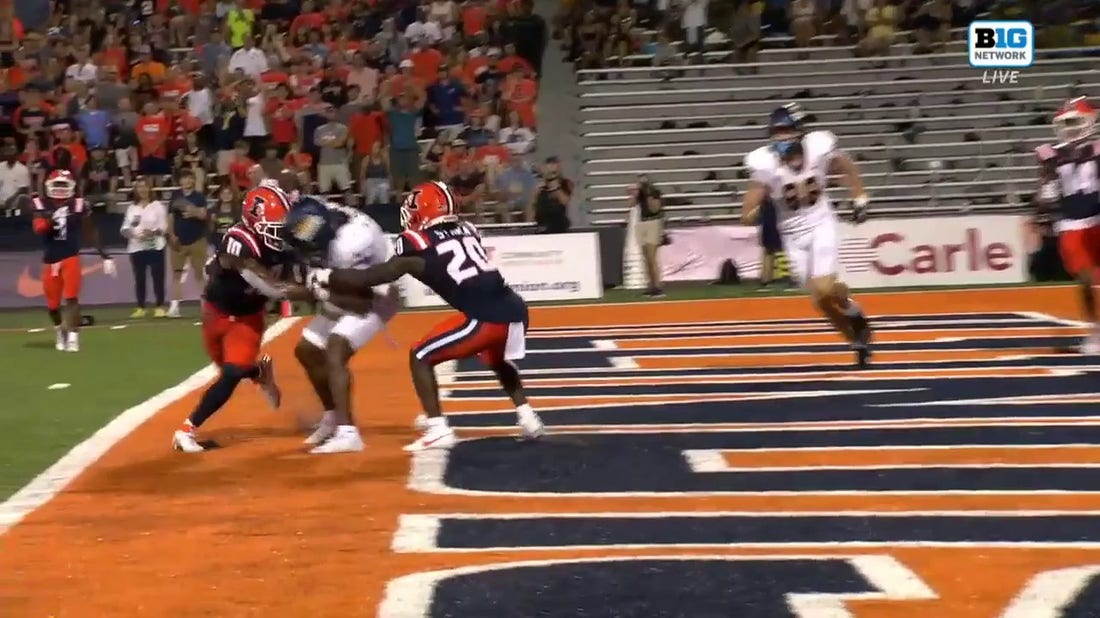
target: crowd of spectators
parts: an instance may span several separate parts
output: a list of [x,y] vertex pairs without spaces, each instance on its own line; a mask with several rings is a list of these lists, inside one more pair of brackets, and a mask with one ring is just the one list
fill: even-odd
[[183,175],[219,209],[238,202],[240,192],[258,179],[289,168],[316,190],[358,206],[393,204],[396,194],[424,179],[441,179],[456,186],[465,211],[478,222],[530,216],[524,193],[533,170],[527,159],[535,146],[538,125],[536,101],[547,28],[529,0],[145,0],[131,1],[54,0],[44,24],[24,24],[15,14],[12,0],[0,0],[0,207],[14,207],[20,196],[38,190],[49,169],[68,168],[81,179],[81,192],[90,202],[120,213],[131,200],[134,182],[143,176],[158,190],[178,187]]

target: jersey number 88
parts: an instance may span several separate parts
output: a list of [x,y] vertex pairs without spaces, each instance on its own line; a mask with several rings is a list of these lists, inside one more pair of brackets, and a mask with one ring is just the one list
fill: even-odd
[[821,188],[816,177],[811,176],[802,181],[798,181],[786,184],[783,188],[783,197],[785,206],[791,211],[795,211],[801,208],[813,206],[818,200],[821,194]]

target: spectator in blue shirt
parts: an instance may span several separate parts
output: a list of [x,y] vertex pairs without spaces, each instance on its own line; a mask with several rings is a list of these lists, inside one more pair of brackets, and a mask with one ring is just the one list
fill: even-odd
[[417,125],[424,103],[416,94],[407,91],[398,97],[396,106],[391,100],[385,100],[383,104],[385,108],[390,127],[390,168],[393,179],[392,188],[399,193],[409,190],[419,182],[420,172],[420,148],[417,139]]
[[447,66],[443,64],[438,71],[438,81],[429,87],[427,93],[429,109],[434,119],[434,127],[438,130],[447,130],[459,127],[465,123],[465,114],[462,107],[462,100],[467,94],[465,88],[459,80],[451,76]]
[[508,166],[496,176],[494,190],[498,213],[501,222],[511,222],[513,213],[517,211],[524,214],[533,201],[538,181],[534,173],[520,156],[512,156]]
[[105,110],[99,108],[98,101],[95,96],[91,96],[86,99],[84,108],[76,114],[76,123],[83,134],[86,145],[89,150],[99,148],[107,148],[110,144],[111,115]]
[[179,305],[182,293],[182,279],[185,267],[190,265],[190,274],[200,292],[205,286],[204,266],[208,257],[208,236],[210,229],[210,221],[206,196],[195,189],[196,179],[190,170],[185,170],[180,173],[180,189],[174,191],[169,202],[169,211],[167,235],[170,252],[170,265],[173,273],[172,284],[172,299],[168,313],[169,317],[179,317]]
[[480,114],[475,113],[470,115],[469,124],[458,136],[467,142],[471,148],[476,148],[489,145],[497,142],[497,136],[495,132],[485,126],[484,121],[484,117]]

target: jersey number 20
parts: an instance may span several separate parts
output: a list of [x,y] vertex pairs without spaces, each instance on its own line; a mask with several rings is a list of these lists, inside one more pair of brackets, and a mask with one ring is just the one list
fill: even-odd
[[467,236],[460,239],[451,239],[438,244],[435,248],[440,256],[451,255],[446,268],[448,275],[459,285],[463,282],[482,273],[495,271],[496,269],[493,265],[489,264],[486,252],[476,238]]

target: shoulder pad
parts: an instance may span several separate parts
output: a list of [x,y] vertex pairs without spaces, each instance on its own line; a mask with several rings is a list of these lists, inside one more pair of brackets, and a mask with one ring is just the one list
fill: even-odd
[[808,156],[824,156],[833,152],[837,146],[837,137],[830,131],[822,130],[808,132],[804,137],[805,148]]
[[746,155],[744,159],[744,165],[752,171],[769,171],[775,167],[776,157],[769,147],[764,146],[757,148]]
[[429,242],[424,234],[420,232],[410,230],[406,230],[395,238],[394,251],[397,256],[414,255],[426,250],[429,246]]
[[233,226],[226,233],[221,240],[220,251],[231,256],[246,258],[259,259],[263,254],[260,244],[252,233],[239,226]]

